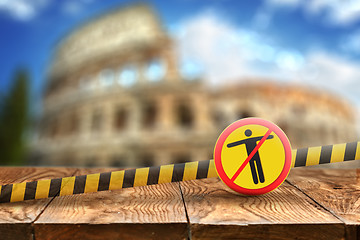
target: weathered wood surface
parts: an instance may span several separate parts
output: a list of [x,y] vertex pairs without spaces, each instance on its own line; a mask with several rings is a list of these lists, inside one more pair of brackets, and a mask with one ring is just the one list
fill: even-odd
[[236,194],[227,188],[225,184],[218,179],[206,179],[194,181],[182,182],[181,185],[184,196],[185,204],[189,218],[191,229],[192,239],[240,238],[251,239],[341,239],[344,235],[344,226],[342,222],[294,187],[285,182],[284,184],[274,191],[262,196],[243,196]]
[[360,169],[349,169],[347,170],[343,169],[339,170],[331,169],[316,169],[309,171],[303,168],[304,169],[297,169],[297,171],[289,175],[288,181],[327,209],[331,211],[348,224],[360,224]]
[[[0,239],[32,239],[32,230],[33,232],[32,224],[45,208],[50,203],[51,199],[42,199],[38,200],[33,200],[22,202],[0,204]],[[77,169],[69,168],[53,168],[50,170],[47,168],[19,167],[2,167],[0,170],[0,183],[1,185],[27,181],[33,181],[52,178],[68,176],[72,176]]]
[[[0,239],[150,239],[301,239],[360,239],[359,229],[360,221],[359,203],[360,183],[360,170],[308,169],[293,169],[286,182],[276,190],[266,195],[254,197],[240,196],[230,190],[218,179],[207,179],[126,189],[52,198],[53,199],[33,200],[23,202],[0,204]],[[0,168],[0,184],[76,175],[109,171],[113,169],[37,168]]]
[[313,169],[309,170],[304,168],[298,169],[290,174],[287,180],[288,182],[313,199],[319,204],[335,215],[347,225],[347,234],[349,238],[357,236],[360,240],[360,228],[358,227],[360,224],[360,169]]
[[[164,184],[126,189],[60,197],[55,198],[37,220],[34,225],[35,239],[77,239],[81,238],[88,239],[188,239],[186,214],[178,182],[168,184]],[[79,175],[93,173],[98,171],[82,169],[78,171]]]

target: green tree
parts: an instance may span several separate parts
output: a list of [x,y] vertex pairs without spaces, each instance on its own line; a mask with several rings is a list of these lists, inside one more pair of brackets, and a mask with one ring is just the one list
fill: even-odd
[[15,72],[13,85],[7,96],[2,96],[0,99],[0,165],[18,165],[23,164],[26,152],[26,141],[25,137],[28,126],[28,89],[29,89],[28,85],[29,77],[27,71],[22,69]]

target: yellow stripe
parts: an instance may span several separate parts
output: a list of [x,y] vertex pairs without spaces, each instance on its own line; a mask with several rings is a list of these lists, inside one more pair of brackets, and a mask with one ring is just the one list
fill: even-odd
[[100,173],[96,173],[98,174],[93,174],[87,175],[86,179],[85,190],[84,188],[84,193],[93,192],[97,192],[98,188]]
[[142,168],[136,169],[135,177],[134,182],[134,187],[141,186],[145,186],[147,185],[147,181],[149,172],[149,168],[148,167],[146,168]]
[[109,186],[109,190],[113,190],[120,189],[122,188],[124,175],[124,171],[114,171],[116,172],[112,172],[111,175]]
[[158,183],[167,183],[171,182],[172,178],[172,176],[174,165],[164,165],[160,167],[159,179]]
[[357,147],[356,151],[355,160],[360,160],[360,142],[357,142]]
[[321,151],[321,147],[311,147],[309,148],[308,149],[307,159],[306,162],[306,166],[318,165],[319,163]]
[[12,202],[23,201],[24,199],[25,190],[26,186],[26,182],[22,182],[24,183],[19,183],[13,184],[11,197],[10,202]]
[[0,195],[1,193],[2,186],[0,184]]
[[185,164],[184,173],[183,177],[183,181],[190,180],[192,180],[196,179],[197,172],[198,168],[198,162],[188,162],[186,163]]
[[218,176],[215,166],[214,160],[210,160],[209,164],[209,168],[207,178],[211,178],[218,177]]
[[344,144],[339,144],[333,145],[332,153],[331,158],[331,163],[338,162],[342,162],[344,161],[344,157],[346,145],[346,143],[342,143]]
[[37,186],[36,190],[35,199],[48,198],[48,194],[49,192],[51,179],[47,179],[49,180],[40,180],[37,182]]
[[62,179],[60,194],[60,196],[68,195],[72,195],[74,190],[75,178],[76,177],[67,177]]
[[291,168],[294,168],[295,164],[296,156],[297,152],[296,148],[295,150],[292,150],[292,157]]

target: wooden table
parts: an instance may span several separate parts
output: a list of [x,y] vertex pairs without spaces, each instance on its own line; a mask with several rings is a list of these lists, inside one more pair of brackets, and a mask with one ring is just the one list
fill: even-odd
[[[304,168],[292,170],[286,182],[276,190],[263,196],[251,197],[236,195],[216,178],[125,189],[114,191],[101,192],[14,203],[0,204],[0,239],[158,239],[318,239],[360,239],[360,179],[360,170],[314,169]],[[0,184],[28,181],[57,177],[80,175],[111,170],[107,169],[45,168],[20,167],[22,168],[0,168]]]

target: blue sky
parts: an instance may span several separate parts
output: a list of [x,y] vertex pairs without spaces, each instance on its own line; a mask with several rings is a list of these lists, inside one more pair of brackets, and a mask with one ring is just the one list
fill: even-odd
[[[360,107],[360,13],[360,1],[292,0],[245,0],[241,1],[231,0],[185,0],[159,1],[147,1],[159,14],[167,31],[172,35],[177,44],[177,49],[185,74],[198,74],[213,85],[228,83],[247,77],[262,77],[284,82],[310,85],[320,88],[325,88],[345,97]],[[14,70],[20,66],[24,66],[29,69],[32,80],[32,97],[35,103],[39,104],[46,71],[51,59],[53,49],[60,39],[81,23],[117,6],[127,5],[133,1],[67,0],[0,0],[0,93],[8,92]]]

